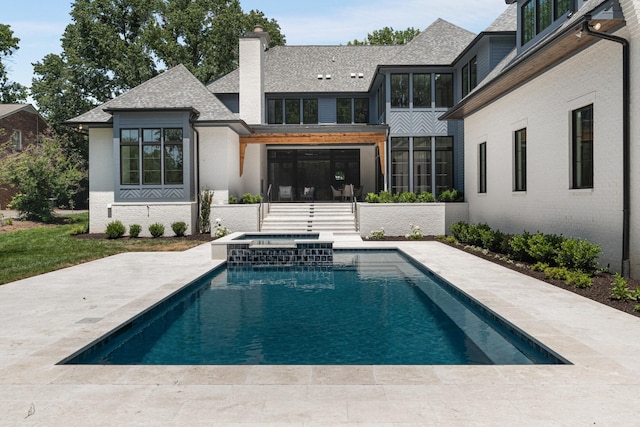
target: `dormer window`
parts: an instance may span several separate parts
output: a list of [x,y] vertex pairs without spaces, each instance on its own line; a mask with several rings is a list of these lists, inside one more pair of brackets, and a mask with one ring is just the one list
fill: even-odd
[[521,41],[522,46],[526,44],[539,34],[549,27],[554,22],[573,9],[573,0],[528,0],[522,4],[520,11]]

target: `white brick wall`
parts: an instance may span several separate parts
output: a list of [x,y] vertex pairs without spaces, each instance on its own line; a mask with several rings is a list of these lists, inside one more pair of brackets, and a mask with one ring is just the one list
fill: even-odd
[[[465,195],[469,204],[470,221],[475,223],[484,222],[505,232],[539,231],[586,238],[602,245],[604,252],[600,263],[617,271],[621,266],[622,224],[622,177],[621,170],[622,148],[622,82],[621,49],[615,43],[599,42],[586,51],[580,53],[465,119]],[[571,190],[570,143],[572,110],[585,106],[594,103],[594,188],[590,190]],[[527,129],[527,191],[522,193],[513,192],[513,133],[524,125]],[[487,142],[487,194],[477,194],[478,143]]]
[[359,203],[358,208],[360,231],[361,236],[365,237],[370,236],[372,231],[377,230],[384,226],[385,236],[404,236],[411,232],[411,224],[420,226],[423,235],[443,235],[449,233],[449,226],[455,222],[462,221],[468,221],[468,207],[466,203],[393,203],[389,204]]

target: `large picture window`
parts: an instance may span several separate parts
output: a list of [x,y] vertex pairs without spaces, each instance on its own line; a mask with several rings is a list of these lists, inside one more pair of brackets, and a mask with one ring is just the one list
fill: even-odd
[[453,74],[435,74],[435,98],[436,108],[448,108],[452,107],[454,103],[453,78]]
[[409,74],[391,74],[391,108],[409,108]]
[[339,124],[352,124],[352,98],[338,98],[336,101],[336,122]]
[[520,13],[521,44],[525,45],[536,36],[552,25],[553,22],[565,16],[565,14],[573,10],[573,0],[528,0],[521,6]]
[[120,134],[120,160],[121,184],[126,185],[138,185],[140,182],[140,158],[139,135],[139,129],[121,129]]
[[477,86],[477,58],[473,57],[468,64],[464,65],[462,69],[462,96],[465,96],[472,90]]
[[318,99],[303,99],[303,124],[318,124]]
[[354,123],[359,124],[367,124],[369,121],[369,98],[338,98],[336,101],[336,122],[339,124],[350,124]]
[[285,99],[285,124],[301,124],[300,107],[300,99]]
[[183,130],[179,128],[171,129],[120,129],[120,181],[122,185],[180,185],[184,184]]
[[413,108],[430,108],[432,103],[431,96],[431,74],[426,74],[413,74]]
[[593,139],[593,104],[573,111],[572,116],[572,188],[578,189],[585,188],[593,188],[594,184]]
[[179,185],[183,184],[183,133],[182,129],[165,129],[164,160],[164,170],[165,184],[174,185]]
[[400,193],[409,191],[409,137],[391,137],[391,193]]
[[526,176],[526,128],[515,132],[514,139],[514,191],[526,191],[527,187]]
[[454,188],[453,151],[453,137],[447,136],[439,136],[435,138],[435,155],[436,177],[436,193],[439,194],[445,190]]
[[414,151],[413,165],[414,185],[414,192],[419,193],[425,191],[432,192],[432,188],[431,172],[432,166],[431,137],[414,137],[413,141]]

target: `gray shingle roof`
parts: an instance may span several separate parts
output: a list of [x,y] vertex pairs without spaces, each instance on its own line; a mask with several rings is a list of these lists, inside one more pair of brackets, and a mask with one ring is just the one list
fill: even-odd
[[[430,26],[407,45],[385,46],[277,46],[265,53],[265,93],[280,93],[367,92],[374,77],[378,66],[391,65],[450,65],[474,38],[475,34],[454,25],[439,18]],[[239,93],[239,71],[236,70],[207,85],[213,93]],[[330,75],[332,79],[327,79],[325,75]],[[322,80],[317,75],[323,75]]]
[[474,39],[476,34],[441,19],[438,19],[409,43],[403,47],[400,53],[395,56],[391,62],[383,65],[450,65],[458,56]]
[[[366,92],[375,74],[377,65],[386,61],[399,51],[400,46],[276,46],[265,53],[265,92],[270,93],[309,92]],[[239,69],[236,70],[209,84],[208,89],[215,93],[239,93]],[[322,79],[318,79],[318,75],[322,75]],[[350,77],[355,72],[355,78]],[[326,78],[329,74],[330,79]]]
[[0,104],[0,119],[5,117],[16,113],[23,110],[30,112],[34,114],[39,114],[37,110],[30,104]]
[[200,113],[197,121],[231,121],[238,120],[238,115],[230,112],[184,65],[179,65],[147,81],[125,93],[79,116],[67,121],[67,123],[106,123],[111,121],[112,116],[104,110],[124,110],[195,109]]
[[514,3],[508,6],[506,10],[491,24],[487,27],[486,32],[490,32],[517,31],[517,4]]

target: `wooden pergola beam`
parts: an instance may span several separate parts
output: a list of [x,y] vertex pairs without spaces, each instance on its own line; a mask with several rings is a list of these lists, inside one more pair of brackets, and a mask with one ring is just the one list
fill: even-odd
[[387,137],[386,132],[338,132],[334,133],[293,133],[289,134],[275,133],[265,133],[255,134],[248,136],[240,136],[239,144],[240,156],[240,176],[242,176],[243,171],[246,148],[249,144],[290,145],[327,145],[350,144],[374,144],[378,147],[380,158],[380,167],[383,172],[385,169],[385,151],[384,149]]

